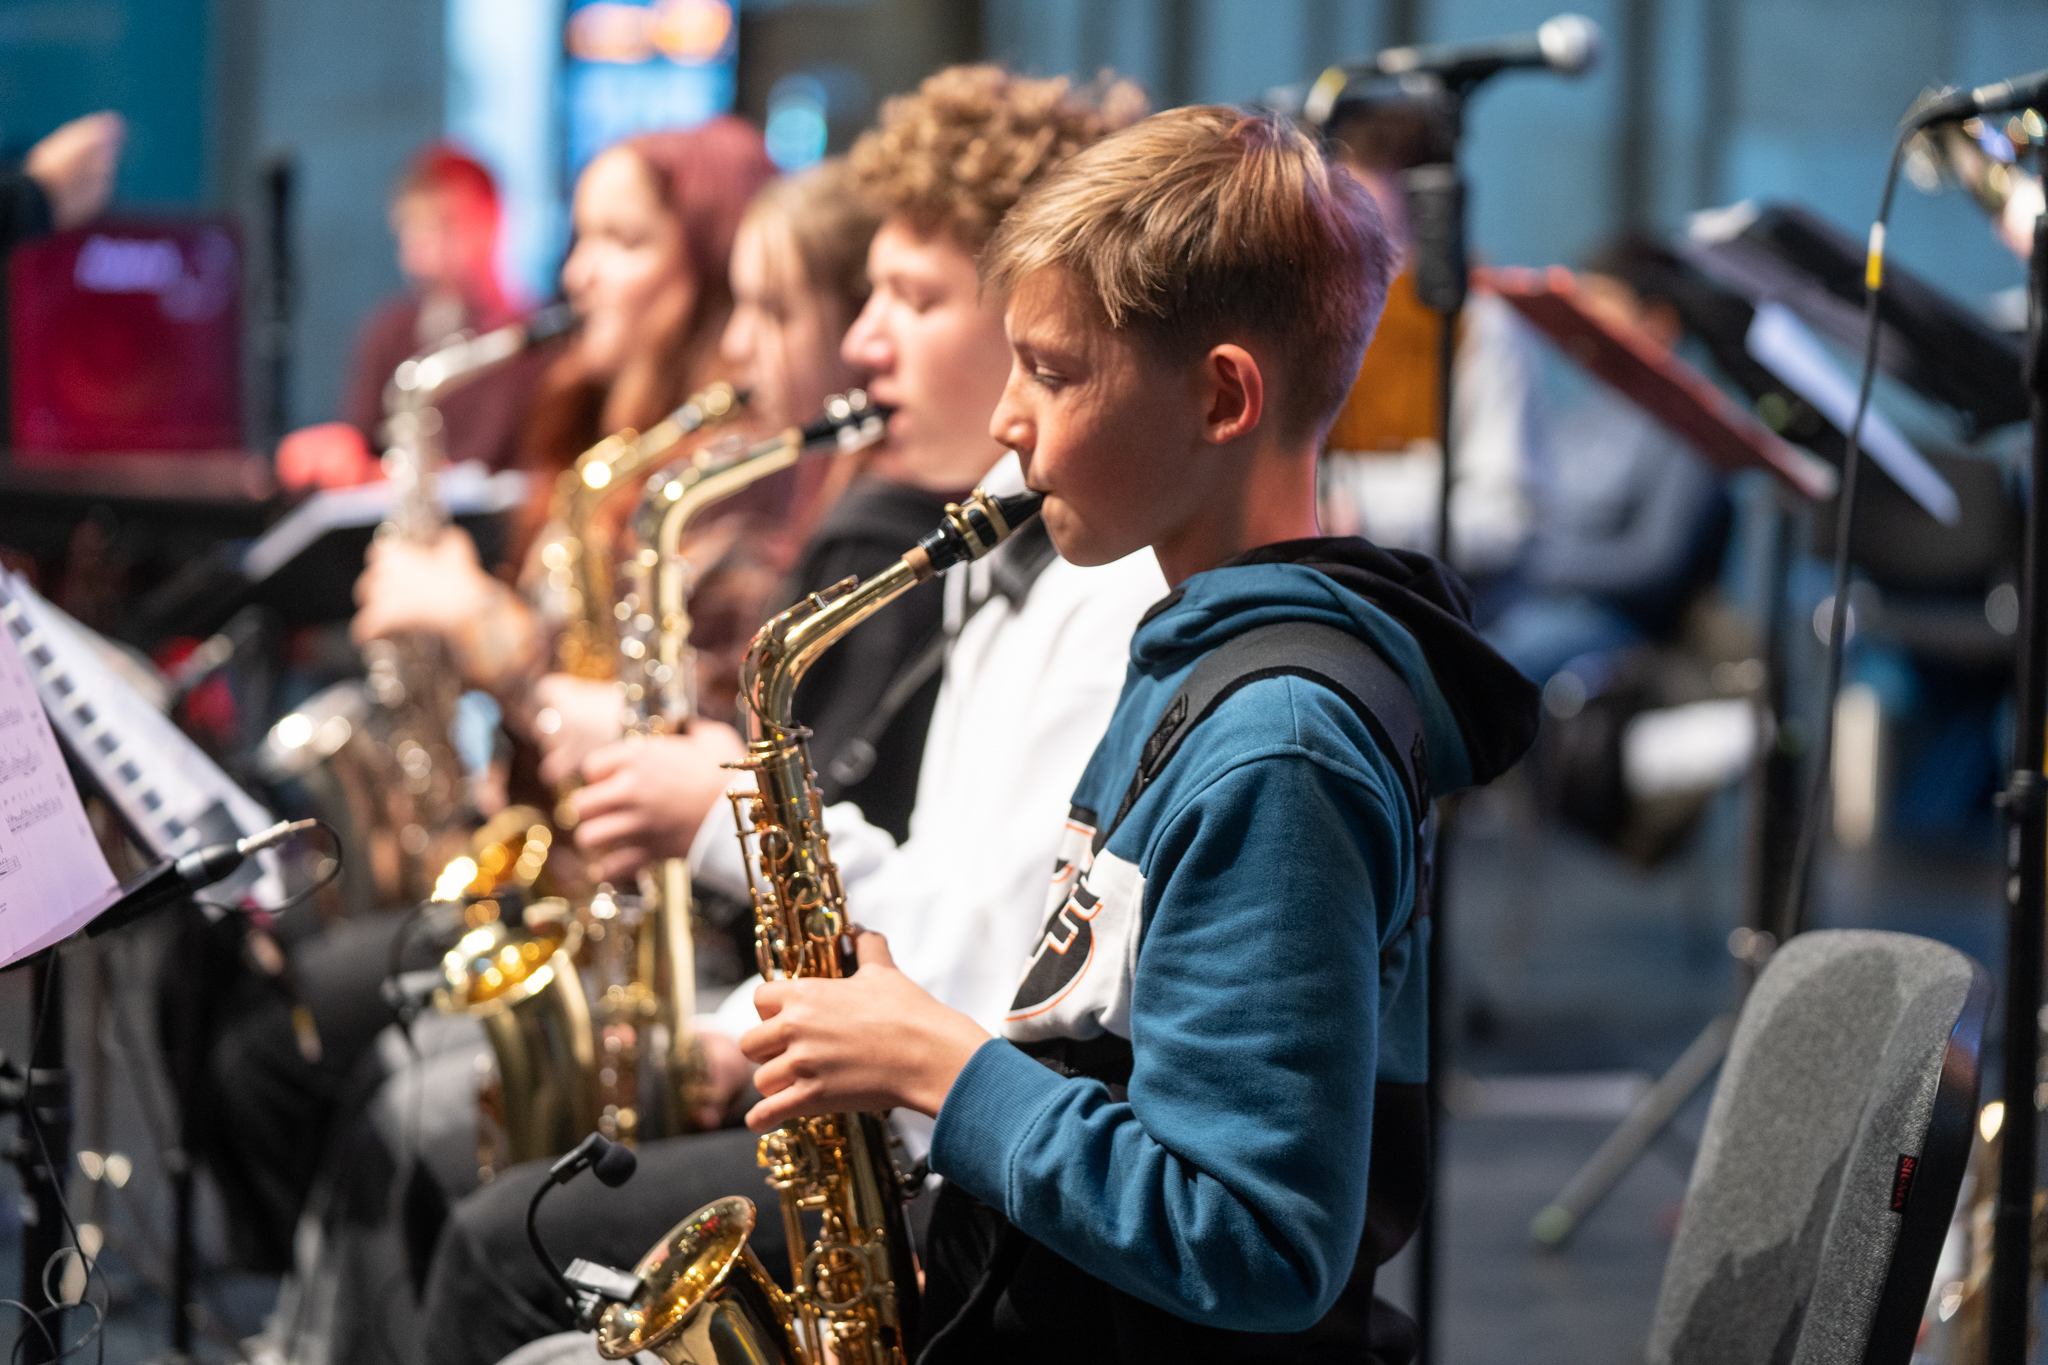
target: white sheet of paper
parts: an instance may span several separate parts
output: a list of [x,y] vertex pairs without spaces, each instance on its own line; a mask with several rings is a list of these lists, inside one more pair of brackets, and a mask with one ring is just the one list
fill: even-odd
[[[1845,434],[1855,417],[1857,386],[1830,356],[1820,341],[1788,307],[1767,301],[1757,305],[1744,348],[1782,382],[1805,400]],[[1952,487],[1881,413],[1872,408],[1865,412],[1860,446],[1931,516],[1947,526],[1960,524],[1960,504]]]
[[12,962],[71,935],[110,902],[118,884],[95,838],[25,662],[8,630],[0,630],[0,961]]

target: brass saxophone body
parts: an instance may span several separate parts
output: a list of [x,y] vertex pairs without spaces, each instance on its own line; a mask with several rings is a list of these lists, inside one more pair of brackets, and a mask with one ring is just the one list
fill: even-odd
[[711,385],[643,434],[626,428],[585,451],[559,478],[552,501],[551,520],[560,530],[539,551],[548,577],[543,592],[559,601],[564,626],[555,646],[556,666],[562,673],[605,681],[618,676],[620,659],[611,544],[592,524],[600,505],[630,481],[642,478],[692,436],[713,428],[740,410],[744,400],[728,383]]
[[[914,1252],[903,1215],[904,1186],[891,1157],[882,1115],[849,1113],[796,1120],[762,1138],[758,1156],[777,1195],[791,1254],[794,1290],[785,1294],[769,1281],[744,1243],[755,1214],[750,1200],[728,1197],[691,1214],[635,1267],[642,1284],[632,1299],[606,1309],[597,1329],[600,1355],[619,1360],[645,1349],[673,1365],[775,1361],[790,1365],[900,1365],[916,1332],[918,1284]],[[756,957],[766,977],[841,977],[855,968],[842,887],[831,854],[804,730],[790,710],[795,688],[807,668],[847,632],[913,586],[951,565],[982,557],[1038,510],[1039,494],[993,497],[979,491],[895,564],[863,584],[848,579],[776,616],[755,636],[742,672],[741,703],[750,738],[742,768],[755,774],[756,793],[733,796],[756,906]],[[805,1214],[816,1216],[818,1236],[805,1236]]]
[[[601,884],[576,899],[577,934],[563,947],[553,901],[526,930],[478,925],[446,961],[442,1007],[483,1017],[498,1067],[479,1097],[484,1129],[502,1128],[503,1142],[480,1134],[481,1169],[562,1152],[592,1128],[617,1141],[690,1131],[702,1066],[688,1026],[695,1013],[695,966],[687,863],[670,859],[632,891]],[[597,505],[609,493],[738,410],[734,393],[720,384],[643,434],[621,433],[587,450],[557,488],[553,537],[541,549],[554,600],[570,607],[556,661],[564,671],[618,679],[624,733],[649,736],[680,728],[694,715],[694,671],[688,643],[690,575],[677,550],[690,521],[697,513],[820,450],[845,448],[879,440],[883,418],[859,392],[832,398],[821,421],[754,445],[733,434],[702,441],[689,457],[648,479],[634,522],[640,544],[616,604],[607,546],[590,526]],[[576,961],[581,970],[558,970],[560,953]]]
[[[448,643],[438,635],[409,633],[365,645],[371,748],[384,777],[385,813],[368,821],[374,864],[383,863],[391,890],[401,903],[424,899],[451,849],[460,847],[460,826],[467,803],[463,768],[449,736],[461,680]],[[394,491],[393,509],[376,534],[420,545],[432,543],[449,521],[435,484],[442,460],[441,419],[436,404],[454,389],[521,353],[530,345],[564,332],[574,319],[559,306],[481,335],[465,334],[429,354],[402,362],[387,385],[384,466]]]
[[[492,1046],[492,1062],[478,1075],[478,1171],[486,1180],[507,1165],[559,1154],[593,1128],[629,1143],[639,1136],[639,1075],[631,1045],[656,1010],[655,968],[634,942],[643,911],[638,899],[601,886],[571,902],[557,897],[524,905],[556,836],[545,815],[529,807],[513,807],[472,834],[469,855],[448,865],[436,893],[465,898],[467,933],[445,958],[438,1008],[480,1017]],[[538,552],[547,576],[539,588],[542,612],[563,621],[553,660],[563,671],[587,677],[615,677],[619,655],[607,541],[592,524],[605,497],[735,411],[739,401],[731,386],[719,383],[696,396],[647,432],[621,431],[588,449],[560,477],[551,499],[550,528]],[[457,889],[464,866],[476,869],[468,884]],[[520,855],[510,855],[508,837],[520,840]],[[588,967],[597,999],[583,978]]]
[[[881,439],[884,419],[859,390],[830,398],[820,421],[749,446],[732,437],[706,444],[687,460],[649,478],[636,516],[639,550],[626,564],[626,579],[616,612],[622,730],[629,737],[648,737],[681,730],[697,715],[689,601],[696,578],[680,552],[684,537],[696,516],[761,481],[823,451],[856,449]],[[664,1133],[693,1129],[703,1073],[701,1054],[689,1030],[696,1012],[693,910],[687,860],[665,859],[642,877],[638,897],[615,896],[620,911],[603,930],[596,957],[602,979],[598,1007],[604,1055],[618,1091],[661,1106]],[[611,1137],[631,1134],[608,1129],[616,1106],[606,1103],[599,1127]],[[644,1095],[639,1084],[642,1066],[652,1061],[655,1081]]]

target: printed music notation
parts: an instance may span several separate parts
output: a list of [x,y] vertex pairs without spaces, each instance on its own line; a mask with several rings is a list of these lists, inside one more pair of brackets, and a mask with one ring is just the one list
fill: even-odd
[[6,826],[8,834],[18,834],[64,811],[63,802],[53,796],[5,811]]
[[117,883],[94,836],[10,624],[0,623],[0,963],[13,961],[72,934],[117,892]]
[[[24,747],[13,751],[0,748],[0,788],[4,788],[17,780],[32,776],[40,766],[39,758],[34,750]],[[0,729],[5,729],[9,722],[5,715],[0,715]]]

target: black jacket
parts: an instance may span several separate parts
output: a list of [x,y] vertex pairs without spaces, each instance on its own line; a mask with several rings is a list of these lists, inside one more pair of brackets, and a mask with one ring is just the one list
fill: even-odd
[[[853,630],[825,653],[801,680],[794,697],[795,718],[812,730],[811,754],[827,804],[845,799],[857,803],[869,823],[888,830],[899,842],[906,838],[924,744],[939,684],[936,651],[941,635],[942,591],[937,580],[916,587]],[[947,496],[870,477],[855,481],[819,524],[779,594],[778,610],[850,576],[868,577],[890,565],[940,522]],[[923,657],[930,673],[886,718],[877,711],[899,678]]]

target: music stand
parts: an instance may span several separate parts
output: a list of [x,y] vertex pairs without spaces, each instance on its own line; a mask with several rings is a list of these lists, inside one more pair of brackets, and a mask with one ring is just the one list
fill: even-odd
[[[96,652],[91,635],[16,576],[0,570],[0,622],[32,665],[36,691],[78,784],[99,794],[137,845],[159,859],[256,833],[273,822],[269,812],[234,785],[175,725],[134,691]],[[22,1302],[45,1307],[40,1268],[64,1242],[61,1185],[69,1158],[71,1081],[64,1050],[62,974],[56,945],[34,957],[33,1017],[48,1017],[36,1040],[20,1106],[33,1106],[41,1147],[20,1135],[11,1154],[38,1211],[37,1224],[24,1227]],[[173,1359],[189,1359],[193,1343],[192,1294],[195,1278],[191,1086],[198,1075],[200,1041],[183,1021],[167,1049],[181,1111],[176,1146],[162,1154],[174,1200],[171,1345]],[[283,887],[274,855],[266,851],[221,885],[237,890],[261,886],[273,900]],[[43,1337],[30,1331],[24,1347],[30,1363],[48,1359]],[[0,1102],[11,1101],[5,1075],[0,1075]]]
[[[1831,466],[1778,437],[1687,362],[1638,328],[1588,310],[1571,271],[1553,266],[1543,271],[1507,267],[1482,273],[1480,279],[1573,359],[1685,439],[1708,461],[1726,472],[1762,469],[1802,500],[1821,501],[1834,495],[1838,477]],[[1745,841],[1745,908],[1738,989],[1729,1009],[1716,1017],[1635,1105],[1591,1158],[1532,1220],[1531,1234],[1542,1246],[1561,1247],[1717,1068],[1732,1037],[1737,1013],[1764,955],[1754,949],[1784,936],[1777,919],[1790,849],[1784,846],[1797,800],[1796,760],[1775,741],[1752,763],[1750,816]],[[1780,734],[1785,708],[1782,650],[1785,514],[1773,518],[1769,584],[1762,634],[1764,683],[1755,700],[1773,721],[1765,733]]]

